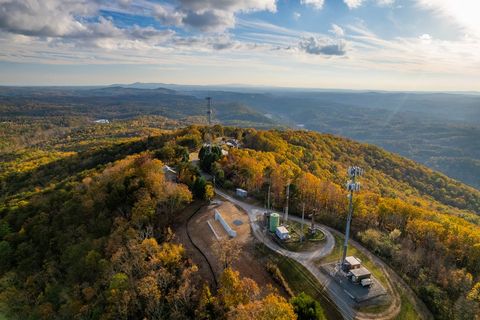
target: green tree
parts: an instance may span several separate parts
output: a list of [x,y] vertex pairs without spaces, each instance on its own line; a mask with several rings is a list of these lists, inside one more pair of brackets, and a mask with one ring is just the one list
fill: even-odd
[[292,305],[295,313],[298,317],[298,320],[321,320],[326,319],[324,312],[320,304],[310,296],[303,292],[296,296],[292,298],[290,302]]
[[195,197],[199,199],[208,200],[212,199],[214,195],[214,191],[213,186],[209,183],[208,183],[204,177],[200,177],[195,180],[195,181],[192,188],[193,193]]
[[5,241],[0,241],[0,271],[3,270],[7,270],[11,263],[11,262],[13,251],[11,247],[9,242]]
[[214,163],[222,157],[222,149],[218,146],[211,146],[211,148],[208,146],[204,146],[200,149],[199,156],[200,167],[207,172],[211,172],[212,170],[212,164]]

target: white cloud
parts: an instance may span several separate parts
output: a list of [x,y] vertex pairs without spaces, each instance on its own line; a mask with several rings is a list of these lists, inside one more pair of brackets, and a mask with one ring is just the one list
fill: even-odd
[[334,56],[342,56],[346,54],[346,45],[345,41],[341,40],[335,40],[316,37],[310,36],[312,37],[304,38],[299,42],[299,48],[309,54],[315,55]]
[[475,35],[475,36],[480,38],[480,24],[479,19],[480,5],[480,1],[476,0],[454,0],[456,1],[448,0],[415,0],[419,6],[423,9],[429,10],[443,18],[444,18],[446,23],[454,22],[455,23],[467,32]]
[[395,0],[376,0],[377,5],[382,6],[392,6],[395,2]]
[[13,33],[28,35],[47,36],[66,36],[84,32],[87,28],[84,23],[76,18],[78,16],[91,16],[97,12],[98,8],[97,3],[84,0],[77,1],[73,0],[32,0],[28,1],[22,0],[0,0],[0,29],[6,30]]
[[426,43],[430,43],[432,39],[431,35],[427,34],[421,34],[423,35],[419,36],[419,39]]
[[339,26],[335,24],[332,24],[332,28],[329,31],[338,37],[343,37],[345,34],[344,29]]
[[234,16],[238,13],[243,12],[265,11],[276,12],[276,0],[206,0],[202,1],[194,0],[178,0],[179,5],[176,9],[184,14],[182,21],[186,25],[205,31],[214,31],[221,32],[227,29],[234,27],[236,21]]
[[[350,9],[355,9],[360,7],[368,2],[368,0],[344,0],[344,2],[349,8]],[[395,0],[369,0],[372,2],[376,5],[379,6],[383,7],[392,6],[395,2]]]
[[298,12],[293,12],[293,19],[295,20],[299,20],[301,16],[302,15]]
[[[155,2],[147,0],[124,0],[120,2],[107,2],[103,0],[43,0],[40,7],[40,0],[0,0],[0,61],[31,62],[54,64],[104,64],[115,63],[138,64],[161,64],[188,69],[192,66],[220,65],[226,68],[242,66],[242,71],[250,74],[248,67],[251,60],[257,67],[275,71],[288,69],[294,73],[300,69],[313,73],[320,68],[330,67],[345,72],[363,72],[367,75],[376,72],[412,74],[465,75],[479,78],[480,70],[480,41],[473,24],[468,23],[469,19],[461,19],[462,15],[445,9],[440,0],[429,6],[425,0],[417,0],[423,9],[429,10],[459,25],[469,36],[460,38],[456,41],[443,41],[427,34],[408,37],[381,38],[369,30],[364,23],[340,26],[333,24],[326,34],[290,29],[258,20],[238,17],[239,13],[263,10],[276,11],[275,1],[199,1]],[[147,16],[157,19],[167,29],[134,25],[121,25],[114,19],[100,16],[100,10]],[[169,30],[168,26],[190,29],[214,31],[214,33],[186,33]],[[333,64],[323,57],[349,55]],[[390,1],[366,0],[362,3],[387,5]],[[241,32],[229,34],[228,29],[235,26]],[[320,8],[324,1],[316,1]],[[305,5],[314,6],[312,1]],[[211,19],[205,22],[209,14]]]
[[269,11],[276,12],[276,0],[205,0],[201,1],[195,0],[178,0],[180,4],[180,8],[193,11],[202,12],[212,10],[218,10],[232,12],[241,11],[245,12],[258,11]]
[[181,24],[184,17],[184,13],[178,11],[171,7],[165,5],[155,4],[154,4],[152,8],[152,16],[158,20],[163,24],[176,26]]
[[315,9],[320,10],[318,9],[322,9],[324,2],[324,0],[301,0],[301,4],[311,6]]
[[344,0],[344,3],[350,8],[348,9],[353,9],[357,8],[361,6],[363,2],[363,0]]

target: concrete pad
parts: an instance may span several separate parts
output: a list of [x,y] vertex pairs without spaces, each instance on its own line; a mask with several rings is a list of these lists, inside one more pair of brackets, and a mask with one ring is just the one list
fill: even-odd
[[358,303],[364,302],[388,295],[387,291],[379,281],[372,275],[371,278],[373,282],[371,287],[363,287],[359,284],[352,283],[348,278],[344,272],[336,268],[335,269],[337,262],[325,264],[320,266],[320,269],[325,273],[329,275],[337,284],[341,286],[345,293],[353,300]]

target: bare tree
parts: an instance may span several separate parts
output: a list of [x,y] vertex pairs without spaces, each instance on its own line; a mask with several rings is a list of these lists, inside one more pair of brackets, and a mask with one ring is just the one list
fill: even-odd
[[231,266],[234,261],[238,260],[241,249],[240,243],[236,239],[222,238],[213,245],[213,249],[215,253],[218,257],[222,267],[225,269]]

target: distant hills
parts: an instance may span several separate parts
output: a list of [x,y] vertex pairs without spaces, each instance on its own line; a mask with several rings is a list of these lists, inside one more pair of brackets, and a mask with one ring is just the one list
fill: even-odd
[[261,128],[282,127],[301,128],[339,135],[360,141],[371,143],[424,164],[472,186],[480,189],[480,95],[471,93],[437,93],[360,91],[338,90],[331,91],[260,87],[247,87],[238,85],[208,86],[180,85],[156,83],[134,83],[130,84],[117,84],[105,87],[0,87],[0,118],[6,120],[12,117],[69,116],[93,118],[126,119],[144,115],[161,116],[190,123],[205,123],[205,96],[213,96],[214,120],[223,124]]

